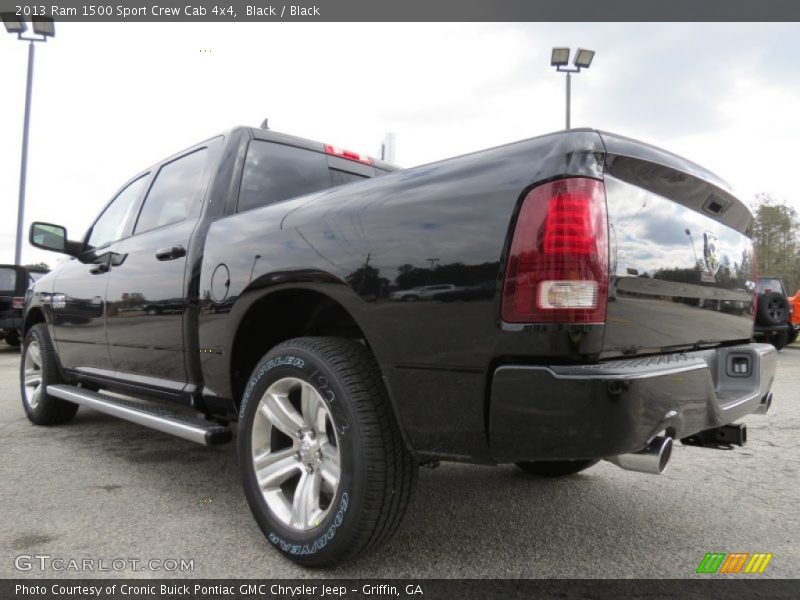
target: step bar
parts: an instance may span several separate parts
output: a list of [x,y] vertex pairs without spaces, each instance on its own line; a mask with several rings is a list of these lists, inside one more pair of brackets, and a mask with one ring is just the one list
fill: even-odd
[[221,444],[231,441],[232,435],[230,428],[206,420],[200,417],[181,414],[159,406],[149,405],[132,400],[112,396],[69,385],[49,385],[46,390],[49,395],[77,404],[196,443],[208,446]]

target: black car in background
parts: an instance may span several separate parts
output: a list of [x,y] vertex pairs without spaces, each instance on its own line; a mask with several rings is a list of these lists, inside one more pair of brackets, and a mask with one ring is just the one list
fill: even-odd
[[0,339],[5,339],[6,343],[14,347],[20,346],[21,340],[21,332],[23,324],[23,314],[25,295],[26,290],[37,280],[48,271],[44,269],[0,264]]

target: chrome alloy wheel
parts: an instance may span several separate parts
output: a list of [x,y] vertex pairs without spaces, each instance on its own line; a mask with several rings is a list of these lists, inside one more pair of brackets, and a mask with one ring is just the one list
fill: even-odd
[[269,387],[260,400],[253,424],[251,449],[255,475],[267,506],[282,523],[297,531],[307,531],[319,525],[330,511],[340,481],[340,452],[332,415],[319,392],[310,384],[300,379],[288,377],[277,380]]
[[26,348],[24,360],[24,386],[25,400],[30,410],[34,410],[38,407],[42,392],[42,364],[41,347],[39,343],[36,339],[32,339]]

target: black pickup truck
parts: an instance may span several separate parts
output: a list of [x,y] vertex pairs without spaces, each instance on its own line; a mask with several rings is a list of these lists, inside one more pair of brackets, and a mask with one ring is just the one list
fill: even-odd
[[[769,409],[777,356],[772,345],[750,343],[753,327],[751,213],[715,175],[677,156],[632,140],[593,130],[569,130],[406,170],[331,146],[260,129],[236,128],[163,160],[129,179],[80,241],[70,240],[61,226],[33,223],[30,243],[74,257],[37,282],[27,297],[20,383],[25,413],[34,424],[51,425],[69,420],[80,404],[209,446],[236,439],[244,489],[253,514],[270,543],[301,565],[323,565],[354,558],[384,542],[397,528],[409,501],[418,465],[443,460],[488,464],[513,463],[536,475],[557,476],[578,472],[604,459],[630,470],[660,474],[669,460],[673,440],[716,446],[744,442],[743,416]],[[402,290],[437,284],[483,289],[467,302],[397,302],[390,299]],[[706,310],[711,303],[739,303],[736,311]]]

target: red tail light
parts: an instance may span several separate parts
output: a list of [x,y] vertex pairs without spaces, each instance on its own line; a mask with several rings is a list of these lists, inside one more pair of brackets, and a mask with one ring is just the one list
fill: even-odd
[[368,156],[351,151],[335,147],[331,145],[325,145],[325,150],[327,154],[371,165],[373,164],[373,160]]
[[24,308],[24,304],[25,298],[23,297],[13,297],[12,300],[12,309],[22,309]]
[[510,323],[601,323],[605,322],[608,285],[608,246],[605,191],[602,181],[586,178],[570,178],[541,185],[530,191],[523,200],[515,229],[509,254],[502,301],[502,319]]

